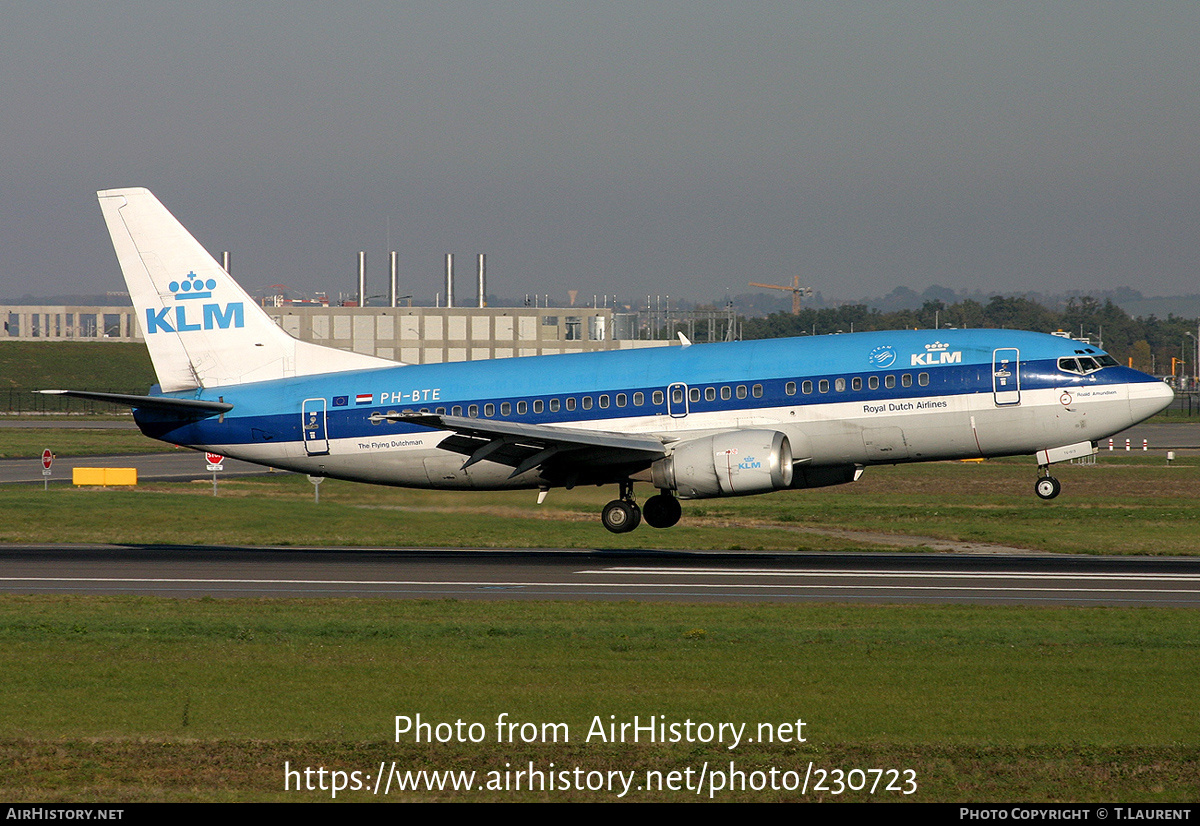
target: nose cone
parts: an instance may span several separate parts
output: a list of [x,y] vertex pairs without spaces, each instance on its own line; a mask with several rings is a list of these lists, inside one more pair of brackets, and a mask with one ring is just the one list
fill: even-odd
[[1141,383],[1131,384],[1129,388],[1129,402],[1132,423],[1140,422],[1160,412],[1168,407],[1174,399],[1174,394],[1172,389],[1162,381],[1150,381]]

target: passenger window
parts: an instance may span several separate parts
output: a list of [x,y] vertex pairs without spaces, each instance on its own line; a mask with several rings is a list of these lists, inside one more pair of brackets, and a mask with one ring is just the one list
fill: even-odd
[[699,388],[689,388],[689,400],[692,402],[696,402],[700,401],[700,392]]
[[644,393],[639,391],[634,393],[633,399],[633,403],[635,407],[640,407],[644,405]]
[[911,387],[912,383],[912,378],[911,374],[903,374],[901,378],[901,383],[903,387]]
[[456,405],[452,407],[451,415],[461,417],[463,412],[463,407]]
[[446,408],[442,407],[438,407],[440,408],[436,408],[436,414],[441,415],[445,415],[446,413]]
[[468,408],[468,416],[471,418],[478,418],[479,409],[478,405],[470,405]]
[[573,397],[568,397],[565,401],[565,406],[567,411],[574,411],[576,407],[576,399]]
[[489,418],[494,417],[495,413],[495,405],[491,403],[487,403],[484,408],[484,413],[485,417]]
[[610,397],[605,394],[599,396],[598,400],[600,409],[607,409],[610,405]]
[[517,404],[517,411],[518,415],[523,415],[527,413],[528,406],[526,401],[519,401]]
[[884,383],[886,388],[890,389],[894,388],[896,383],[894,375],[886,375]]
[[716,400],[716,389],[713,387],[707,387],[704,392],[705,400],[711,402]]
[[745,399],[747,396],[747,390],[746,386],[742,385],[738,385],[736,389],[736,395],[738,399]]
[[795,381],[789,381],[785,386],[785,391],[786,395],[790,396],[794,396],[796,394],[797,386]]
[[550,412],[555,413],[559,412],[560,408],[560,399],[551,399],[549,403],[549,408]]
[[593,403],[592,397],[586,396],[582,398],[582,409],[587,410],[591,410]]
[[829,392],[829,381],[826,379],[821,379],[818,384],[819,392],[823,394]]
[[861,377],[852,377],[852,390],[857,391],[862,391],[862,381]]
[[510,416],[512,411],[511,403],[505,402],[501,404],[501,416]]
[[654,405],[662,405],[664,401],[664,395],[663,391],[654,391],[652,395],[652,401]]
[[813,384],[811,380],[805,380],[802,384],[802,393],[805,395],[810,395],[813,391]]
[[870,390],[877,390],[879,386],[879,380],[877,376],[870,376],[868,380],[868,386]]
[[752,394],[754,398],[762,398],[763,394],[763,388],[761,384],[755,384],[752,388]]
[[676,387],[672,389],[672,404],[681,404],[683,401],[683,391],[681,387]]
[[720,391],[722,400],[730,400],[731,396],[731,388],[728,386],[722,386]]
[[844,378],[839,378],[835,380],[835,392],[845,392],[846,386],[846,382]]
[[928,386],[929,382],[929,374],[923,372],[918,375],[918,382],[921,387]]
[[622,408],[627,406],[627,394],[621,393],[617,394],[615,398],[616,406]]
[[533,401],[533,411],[535,414],[539,414],[543,413],[544,409],[544,405],[543,400],[539,399]]

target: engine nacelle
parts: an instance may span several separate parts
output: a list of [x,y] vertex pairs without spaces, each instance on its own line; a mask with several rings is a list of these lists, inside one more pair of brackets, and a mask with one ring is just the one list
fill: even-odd
[[788,488],[793,482],[793,455],[788,437],[781,432],[770,430],[744,430],[719,434],[711,437],[690,440],[677,444],[670,455],[654,463],[651,469],[654,484],[657,488],[675,490],[679,499],[696,499],[755,494]]

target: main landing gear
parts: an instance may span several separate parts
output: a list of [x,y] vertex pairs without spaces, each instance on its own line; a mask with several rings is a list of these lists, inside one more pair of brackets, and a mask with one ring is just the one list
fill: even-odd
[[611,501],[604,506],[601,515],[602,525],[612,533],[623,533],[631,531],[638,527],[643,519],[653,528],[667,528],[676,524],[681,516],[682,510],[678,500],[669,492],[663,491],[645,501],[644,508],[639,508],[633,497],[633,482],[620,482],[620,498]]
[[1049,471],[1048,467],[1043,467],[1042,471],[1044,475],[1035,482],[1035,492],[1038,497],[1044,500],[1051,500],[1058,496],[1061,491],[1061,483],[1055,478],[1049,475]]

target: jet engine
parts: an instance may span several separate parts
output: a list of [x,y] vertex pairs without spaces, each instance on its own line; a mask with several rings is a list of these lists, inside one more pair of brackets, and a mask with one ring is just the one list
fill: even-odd
[[783,433],[771,430],[741,430],[686,441],[676,444],[671,454],[655,462],[651,469],[654,485],[661,490],[675,490],[679,499],[697,499],[754,494],[787,488],[793,481],[793,455],[788,437]]

